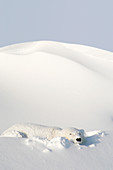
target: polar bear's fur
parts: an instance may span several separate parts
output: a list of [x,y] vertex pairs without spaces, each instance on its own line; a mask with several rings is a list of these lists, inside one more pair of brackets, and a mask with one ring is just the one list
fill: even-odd
[[80,130],[75,128],[67,128],[63,129],[58,127],[51,127],[40,125],[30,123],[27,123],[23,124],[18,124],[14,125],[5,131],[1,134],[1,137],[25,137],[23,138],[35,137],[37,136],[41,138],[48,138],[46,139],[50,140],[56,137],[64,137],[69,140],[73,142],[74,143],[79,143],[79,144],[83,142],[84,136],[84,130]]

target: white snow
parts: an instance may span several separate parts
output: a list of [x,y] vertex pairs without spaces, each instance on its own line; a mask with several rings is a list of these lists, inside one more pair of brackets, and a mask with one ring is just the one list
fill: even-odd
[[82,128],[86,131],[84,143],[80,145],[76,145],[72,143],[64,137],[58,137],[48,140],[45,138],[34,137],[28,138],[18,138],[20,134],[18,132],[15,138],[7,137],[0,137],[0,170],[36,170],[38,169],[45,170],[49,169],[54,170],[60,169],[69,170],[88,170],[86,169],[95,170],[112,170],[113,164],[112,157],[113,159],[113,88],[113,53],[91,47],[73,44],[68,44],[56,42],[40,41],[42,42],[33,42],[14,45],[6,47],[0,48],[0,117],[1,115],[0,124],[0,133],[16,123],[32,122],[49,126],[70,127]]

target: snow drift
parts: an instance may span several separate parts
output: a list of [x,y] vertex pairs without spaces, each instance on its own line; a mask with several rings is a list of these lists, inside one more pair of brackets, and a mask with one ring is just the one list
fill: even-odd
[[68,44],[61,43],[55,42],[41,42],[34,42],[14,45],[6,47],[0,49],[0,99],[1,103],[0,112],[2,116],[0,123],[1,131],[18,122],[31,122],[53,126],[61,126],[67,127],[71,126],[79,128],[83,128],[87,130],[104,129],[112,129],[113,109],[113,53],[102,50],[80,45]]

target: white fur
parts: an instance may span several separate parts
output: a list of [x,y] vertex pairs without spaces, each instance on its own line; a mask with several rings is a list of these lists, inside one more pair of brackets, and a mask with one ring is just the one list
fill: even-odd
[[[74,128],[66,128],[64,129],[56,127],[51,127],[40,125],[30,123],[27,123],[23,124],[18,124],[14,125],[5,131],[1,134],[1,137],[27,137],[27,138],[31,137],[35,137],[37,136],[43,138],[48,138],[46,139],[50,140],[56,137],[64,137],[73,142],[74,143],[82,143],[84,138],[84,130],[82,130]],[[81,141],[77,141],[78,138],[82,140]]]

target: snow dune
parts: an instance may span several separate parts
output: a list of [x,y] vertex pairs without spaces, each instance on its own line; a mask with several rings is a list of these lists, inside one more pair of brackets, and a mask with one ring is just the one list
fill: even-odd
[[113,53],[102,50],[80,45],[69,44],[54,42],[49,42],[43,41],[41,42],[35,42],[19,44],[1,48],[0,51],[0,99],[1,103],[0,112],[2,116],[0,123],[1,131],[18,122],[31,122],[53,126],[63,126],[67,127],[72,126],[79,128],[84,128],[85,130],[106,129],[111,129],[113,124],[112,122],[113,116]]
[[20,170],[52,169],[77,170],[87,169],[94,170],[103,170],[112,169],[113,165],[112,156],[113,158],[113,87],[113,53],[91,47],[80,45],[46,41],[39,42],[33,42],[13,45],[1,48],[0,49],[0,117],[1,115],[0,124],[0,134],[6,129],[16,123],[32,122],[49,126],[72,127],[85,129],[85,142],[81,145],[75,145],[63,137],[58,137],[50,140],[39,138],[38,136],[26,139],[20,138],[9,138],[0,137],[0,169],[11,170],[15,169]]

